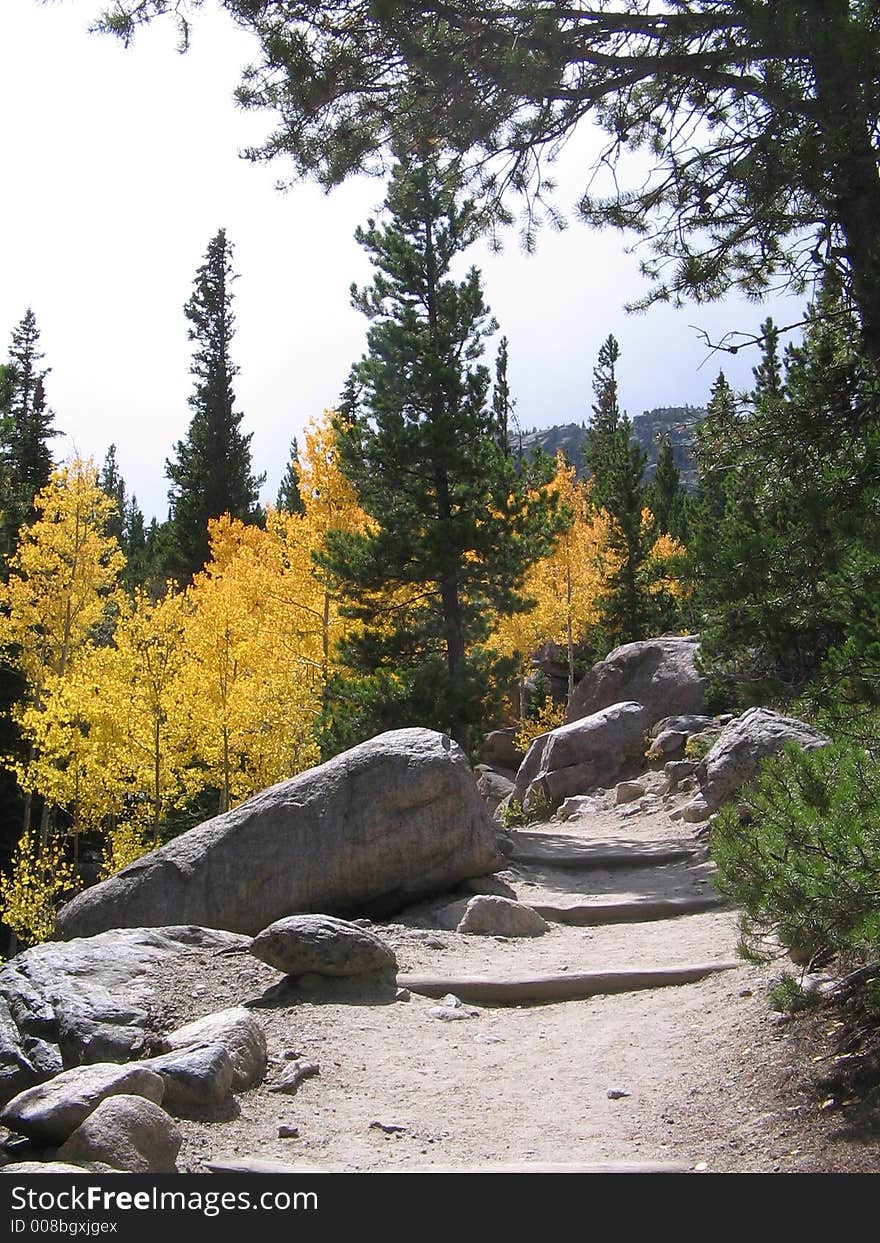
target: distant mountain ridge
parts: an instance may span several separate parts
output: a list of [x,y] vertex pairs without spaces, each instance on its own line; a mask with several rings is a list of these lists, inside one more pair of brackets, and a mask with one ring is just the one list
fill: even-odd
[[[691,450],[695,427],[706,415],[706,408],[687,405],[680,407],[659,407],[632,418],[633,437],[648,454],[645,477],[648,482],[653,476],[661,443],[667,437],[672,445],[676,465],[681,473],[682,485],[690,492],[695,492],[697,485],[696,467]],[[560,448],[576,467],[578,478],[587,475],[583,460],[583,447],[588,425],[584,423],[568,423],[527,431],[514,431],[510,433],[510,441],[515,451],[531,457],[538,446],[552,458]]]

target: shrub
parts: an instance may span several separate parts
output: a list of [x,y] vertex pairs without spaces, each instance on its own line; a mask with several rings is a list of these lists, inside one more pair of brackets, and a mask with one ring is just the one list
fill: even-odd
[[740,808],[729,806],[720,812],[712,828],[712,852],[719,869],[716,885],[743,908],[742,929],[745,943],[755,947],[763,936],[774,933],[799,962],[807,962],[826,951],[865,958],[880,951],[880,764],[862,749],[848,742],[840,742],[805,753],[792,743],[781,753],[764,761],[756,783],[740,792]]

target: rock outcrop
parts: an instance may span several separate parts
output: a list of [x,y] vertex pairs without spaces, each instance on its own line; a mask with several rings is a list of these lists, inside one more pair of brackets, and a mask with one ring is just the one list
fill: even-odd
[[665,636],[658,638],[625,644],[611,651],[605,659],[597,663],[575,689],[566,714],[566,722],[572,722],[591,715],[608,706],[625,701],[635,701],[643,705],[650,725],[673,714],[701,714],[704,710],[705,680],[697,667],[699,636]]
[[229,933],[193,927],[172,927],[160,929],[120,929],[66,943],[44,942],[20,953],[0,969],[0,1105],[25,1089],[79,1063],[111,1062],[122,1063],[142,1054],[149,1020],[149,1000],[155,996],[163,965],[182,955],[194,955],[248,946],[248,939]]
[[527,810],[543,799],[551,810],[567,798],[601,786],[608,786],[627,774],[627,770],[644,756],[645,737],[649,722],[645,709],[636,701],[615,704],[584,718],[569,723],[542,735],[533,742],[518,772],[511,798],[521,802]]
[[463,878],[488,873],[502,865],[491,821],[484,810],[467,757],[448,737],[426,729],[404,729],[383,734],[291,779],[263,791],[236,808],[189,831],[80,895],[61,911],[57,925],[60,937],[88,936],[112,927],[152,927],[188,923],[254,935],[276,919],[302,912],[390,914],[422,896],[447,890]]
[[726,725],[718,739],[697,767],[697,774],[705,803],[710,811],[716,809],[735,795],[738,790],[757,775],[761,760],[779,751],[788,743],[795,743],[806,750],[827,745],[829,740],[825,735],[804,722],[783,716],[769,709],[752,708]]

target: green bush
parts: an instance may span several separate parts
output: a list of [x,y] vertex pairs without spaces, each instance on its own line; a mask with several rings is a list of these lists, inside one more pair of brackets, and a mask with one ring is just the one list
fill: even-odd
[[719,870],[715,884],[743,909],[742,926],[744,944],[755,948],[766,935],[773,934],[804,964],[825,951],[866,959],[880,951],[880,764],[864,750],[848,742],[839,742],[806,753],[793,745],[763,763],[757,781],[740,793],[740,807],[728,806],[719,815],[712,828],[712,853]]

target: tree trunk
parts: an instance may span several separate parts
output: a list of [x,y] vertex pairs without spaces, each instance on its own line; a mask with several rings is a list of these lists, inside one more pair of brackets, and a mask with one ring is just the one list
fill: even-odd
[[815,14],[812,61],[815,77],[818,120],[824,142],[824,184],[831,189],[824,194],[830,220],[837,222],[843,235],[845,257],[850,268],[852,293],[859,309],[866,352],[880,375],[880,186],[871,112],[865,97],[867,90],[865,75],[868,56],[862,38],[853,31],[847,0],[814,0]]

